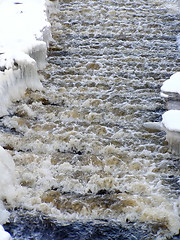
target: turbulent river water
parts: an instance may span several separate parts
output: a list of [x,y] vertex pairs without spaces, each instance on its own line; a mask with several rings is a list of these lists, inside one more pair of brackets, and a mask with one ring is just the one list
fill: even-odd
[[55,13],[50,16],[53,38],[48,51],[48,64],[45,70],[41,72],[44,89],[40,92],[28,91],[22,100],[13,104],[9,110],[9,115],[4,117],[0,121],[1,134],[0,143],[13,157],[16,167],[16,177],[20,187],[17,193],[15,208],[11,211],[11,205],[7,205],[11,212],[10,222],[5,227],[15,239],[153,239],[165,239],[178,233],[180,224],[179,213],[179,196],[180,192],[179,171],[180,162],[179,157],[173,155],[168,148],[164,132],[148,130],[143,127],[144,123],[161,121],[161,115],[165,112],[166,106],[165,102],[160,96],[160,88],[163,82],[179,69],[179,58],[176,38],[178,34],[179,12],[168,8],[161,0],[93,0],[75,1],[65,0],[59,2]]

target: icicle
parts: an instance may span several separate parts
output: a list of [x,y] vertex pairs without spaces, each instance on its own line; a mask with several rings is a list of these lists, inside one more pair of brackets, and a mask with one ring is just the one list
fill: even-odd
[[[0,71],[0,99],[1,97],[0,106],[0,116],[7,114],[7,109],[11,103],[12,101],[19,100],[24,94],[27,88],[29,88],[33,90],[40,90],[42,89],[42,85],[39,78],[37,70],[38,70],[37,63],[35,60],[28,55],[22,52],[16,52],[18,53],[14,54],[13,58],[8,57],[4,54],[0,56],[0,63],[3,62],[4,64],[4,71]],[[39,64],[43,64],[43,60],[42,62]],[[11,65],[11,67],[8,66]]]
[[[47,19],[47,14],[46,1],[44,0],[39,1],[29,0],[22,2],[22,4],[14,4],[14,1],[8,0],[4,1],[0,1],[1,6],[0,11],[0,32],[1,30],[0,46],[0,116],[7,114],[7,109],[13,100],[14,101],[19,100],[24,94],[27,88],[34,90],[41,90],[42,88],[38,74],[38,70],[42,70],[46,65],[46,55],[49,42],[52,38],[51,36],[50,25]],[[4,13],[7,8],[9,12],[9,15]],[[8,20],[10,15],[14,22],[12,25],[12,20]]]

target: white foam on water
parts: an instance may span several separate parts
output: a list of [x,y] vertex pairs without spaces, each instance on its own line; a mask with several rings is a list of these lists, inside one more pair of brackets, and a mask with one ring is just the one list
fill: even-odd
[[[44,106],[41,101],[35,101],[31,106],[24,104],[18,107],[19,116],[3,117],[2,124],[9,129],[14,129],[16,134],[11,134],[7,132],[0,136],[0,142],[8,149],[13,149],[13,158],[16,163],[16,167],[14,171],[14,164],[11,158],[7,156],[6,164],[2,161],[0,169],[3,173],[0,183],[4,186],[1,198],[7,200],[11,206],[19,206],[29,209],[39,210],[45,214],[60,221],[64,220],[85,219],[114,219],[122,222],[131,221],[162,222],[172,234],[177,234],[180,228],[179,213],[179,200],[172,197],[165,198],[165,190],[161,182],[161,178],[150,158],[154,151],[147,150],[143,145],[140,153],[133,152],[131,143],[136,132],[121,129],[120,124],[123,124],[123,116],[113,114],[110,110],[106,114],[96,111],[95,107],[99,106],[110,109],[113,104],[95,98],[92,91],[88,100],[82,98],[88,88],[84,86],[72,88],[71,92],[66,92],[66,87],[59,89],[64,99],[78,90],[83,95],[81,100],[73,99],[70,106],[78,105],[78,109],[67,109],[59,112],[60,106],[57,111],[49,111],[53,106],[47,107],[44,116],[40,116]],[[40,26],[35,24],[37,19],[33,19],[33,26],[27,34],[24,39],[19,39],[22,33],[19,29],[14,35],[18,38],[16,52],[11,52],[15,45],[15,40],[11,42],[8,37],[8,47],[5,47],[6,37],[1,44],[1,51],[7,51],[0,56],[2,61],[1,68],[6,68],[2,72],[2,96],[6,96],[2,108],[2,114],[7,113],[7,107],[11,101],[23,96],[25,88],[42,89],[37,70],[43,68],[49,34],[49,25],[45,19]],[[0,1],[5,9],[10,2],[13,6],[11,12],[18,15],[18,25],[24,13],[30,11],[32,20],[32,9],[31,4],[39,4],[45,1],[24,1],[18,5],[14,13],[14,1]],[[96,65],[92,61],[79,68],[81,73],[85,71],[103,71],[103,60],[97,60]],[[147,110],[145,106],[141,107],[139,103],[132,103],[114,104],[119,110],[129,111],[131,115],[135,109]],[[6,221],[9,214],[2,204],[2,223]],[[116,16],[119,20],[118,9],[110,9],[109,13],[111,17]],[[107,194],[107,199],[99,197],[97,193],[103,189]],[[13,178],[14,174],[20,186],[15,186],[16,194],[14,196]],[[107,34],[104,28],[94,27],[96,33]],[[45,17],[45,10],[40,15],[38,9],[33,12],[38,15],[38,20]],[[97,126],[97,123],[108,123],[110,127]],[[150,124],[146,127],[157,129],[159,125]],[[93,89],[106,95],[106,89]],[[44,96],[56,94],[45,90]],[[82,106],[89,110],[85,112],[80,112]],[[116,141],[128,143],[117,146]],[[63,159],[63,153],[69,154],[68,158]],[[85,159],[80,159],[81,153],[85,154]],[[3,181],[8,181],[9,191],[6,186]],[[58,196],[56,197],[48,196],[49,192]],[[81,34],[89,34],[88,28]],[[113,195],[112,199],[108,200],[108,194]],[[67,199],[68,192],[74,193]],[[58,95],[51,99],[58,101]],[[129,115],[124,117],[128,123]],[[104,78],[104,84],[110,79]],[[85,123],[85,128],[78,123]],[[117,126],[110,125],[115,121]],[[44,5],[38,5],[42,10]],[[26,30],[24,24],[21,29]],[[97,83],[98,77],[93,79]],[[106,140],[101,141],[104,135]],[[6,155],[3,149],[1,154]],[[82,133],[77,131],[82,128]],[[145,137],[143,132],[141,138]],[[51,189],[60,190],[56,192]],[[57,22],[56,26],[61,27]],[[61,28],[56,31],[61,32]],[[112,93],[108,95],[110,99]],[[150,111],[153,106],[149,106]],[[88,198],[83,197],[83,193]],[[27,117],[22,118],[23,114]],[[30,35],[32,29],[33,35]],[[78,196],[78,200],[74,196]]]
[[164,3],[165,5],[168,9],[170,11],[174,14],[176,14],[180,12],[180,4],[179,0],[165,0]]

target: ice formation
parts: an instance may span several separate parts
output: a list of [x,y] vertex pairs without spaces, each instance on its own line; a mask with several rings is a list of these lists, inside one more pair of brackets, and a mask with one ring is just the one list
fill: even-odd
[[165,112],[162,117],[162,124],[165,130],[166,134],[166,138],[169,144],[170,148],[172,152],[179,155],[180,153],[180,110],[170,110],[166,112]]
[[[168,111],[163,114],[162,119],[162,124],[164,129],[166,133],[166,138],[169,144],[170,148],[172,152],[179,155],[180,153],[180,112],[179,108],[180,90],[180,72],[177,72],[171,76],[169,80],[165,81],[162,87],[161,86],[162,96],[166,97],[168,101],[167,105],[171,110]],[[171,99],[171,101],[168,100]]]
[[[180,101],[180,72],[175,72],[169,79],[164,82],[161,88],[161,96],[167,98],[167,108],[172,110],[170,110],[163,114],[163,116],[162,123],[166,132],[166,138],[168,142],[173,153],[178,154],[179,156],[180,152]],[[175,3],[174,8],[179,14],[180,8],[180,2],[175,0],[176,1],[170,1],[170,3]],[[177,37],[178,50],[179,49],[180,51],[180,33]]]
[[161,88],[162,94],[164,94],[167,96],[165,97],[172,96],[174,93],[174,95],[176,94],[180,94],[180,72],[177,72],[171,76],[170,79],[166,80],[163,84]]
[[[0,34],[1,32],[0,42],[0,116],[7,114],[7,110],[12,101],[20,99],[24,94],[27,88],[34,90],[39,90],[43,88],[39,78],[38,71],[39,70],[44,68],[46,64],[46,52],[48,44],[51,38],[50,25],[47,19],[46,4],[48,3],[44,0],[25,0],[21,1],[7,0],[0,0]],[[0,185],[1,189],[0,194],[0,224],[5,224],[9,216],[9,212],[5,208],[3,204],[3,199],[7,202],[12,202],[15,196],[14,177],[14,163],[11,155],[0,146]],[[5,231],[1,225],[0,226],[0,240],[11,240],[10,234]]]
[[[180,154],[180,101],[180,72],[175,72],[169,79],[164,82],[161,88],[161,96],[166,98],[167,100],[167,108],[170,109],[170,110],[163,114],[162,119],[162,126],[166,133],[166,138],[168,142],[173,153]],[[174,10],[175,8],[178,13],[180,9],[179,10],[180,5],[179,1],[170,1],[170,3],[174,3]],[[178,35],[177,38],[178,49],[180,50],[180,35]]]
[[37,71],[45,66],[46,62],[46,51],[50,38],[51,40],[50,26],[47,19],[46,8],[46,4],[45,0],[26,0],[17,2],[13,0],[0,0],[0,30],[1,34],[0,43],[0,99],[1,97],[0,106],[0,116],[7,114],[7,108],[13,100],[17,100],[22,97],[28,87],[29,88],[35,90],[42,88]]
[[[12,203],[15,198],[16,194],[15,187],[15,179],[14,175],[15,171],[15,165],[13,160],[10,154],[1,147],[0,148],[0,189],[1,187],[0,196],[0,224],[2,224],[6,223],[7,220],[9,216],[9,212],[5,209],[3,202],[3,200],[6,200],[7,203]],[[4,231],[2,226],[0,225],[0,239],[5,239],[3,240],[10,239],[11,239],[9,235],[9,234]]]
[[170,110],[166,112],[165,112],[162,117],[162,122],[165,128],[169,130],[169,131],[178,132],[180,133],[180,111],[178,110]]
[[161,131],[162,129],[162,123],[158,122],[147,122],[143,124],[143,127],[151,131]]
[[12,239],[9,233],[5,231],[3,227],[0,225],[0,239],[3,240],[12,240]]

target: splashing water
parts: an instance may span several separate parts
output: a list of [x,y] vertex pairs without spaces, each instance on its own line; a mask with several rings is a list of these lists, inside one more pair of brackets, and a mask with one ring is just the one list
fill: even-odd
[[164,133],[155,130],[149,131],[143,127],[143,123],[151,121],[160,121],[165,107],[165,101],[159,95],[162,82],[178,70],[179,62],[176,39],[179,20],[177,14],[171,14],[165,6],[158,1],[120,1],[116,0],[96,1],[73,1],[67,0],[59,2],[57,12],[51,15],[52,32],[54,41],[50,45],[48,56],[48,66],[40,73],[45,77],[42,78],[43,90],[34,92],[28,90],[25,97],[17,103],[13,104],[9,115],[2,118],[0,123],[1,131],[0,142],[2,146],[10,152],[13,157],[16,167],[16,176],[21,186],[17,193],[16,207],[38,211],[60,223],[71,221],[84,221],[105,220],[123,224],[130,222],[152,224],[157,227],[154,235],[157,239],[169,237],[179,233],[180,224],[179,213],[179,158],[176,158],[169,152]]

